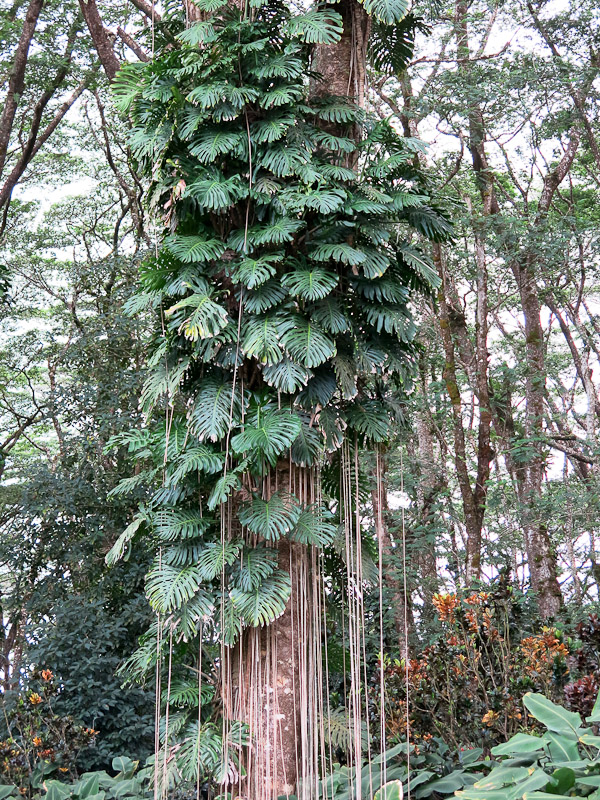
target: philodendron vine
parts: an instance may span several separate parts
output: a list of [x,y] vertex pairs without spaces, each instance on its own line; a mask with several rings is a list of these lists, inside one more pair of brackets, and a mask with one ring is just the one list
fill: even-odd
[[[139,169],[150,178],[149,198],[164,226],[156,255],[148,259],[141,272],[142,291],[128,307],[131,314],[154,309],[158,323],[142,403],[147,414],[161,406],[167,423],[118,438],[112,445],[127,443],[138,460],[146,459],[148,468],[122,484],[123,491],[142,485],[156,488],[108,557],[116,560],[142,530],[160,552],[146,582],[152,608],[169,621],[172,665],[188,660],[201,629],[206,640],[232,646],[244,627],[269,624],[284,611],[290,592],[290,576],[278,566],[276,544],[284,537],[307,546],[330,548],[338,533],[339,511],[306,501],[274,486],[270,478],[284,464],[316,472],[321,463],[334,460],[344,440],[366,444],[386,441],[396,418],[399,394],[411,384],[415,328],[408,305],[414,291],[429,291],[438,278],[416,243],[418,236],[444,238],[449,225],[431,203],[414,162],[422,143],[400,137],[389,122],[374,120],[344,98],[313,96],[310,88],[319,77],[310,73],[310,44],[334,42],[341,32],[341,17],[332,10],[315,10],[295,17],[283,2],[251,2],[247,16],[217,0],[198,0],[197,7],[213,15],[184,29],[173,20],[171,41],[152,62],[124,66],[114,87],[118,105],[132,122],[130,145]],[[183,777],[194,777],[197,766],[209,775],[222,763],[217,726],[196,711],[178,714],[178,731],[203,729],[204,739],[195,734],[194,766]],[[198,692],[185,669],[175,667],[169,701],[181,707],[198,705]],[[403,3],[364,3],[388,23],[404,13]],[[133,662],[139,666],[151,666],[156,648],[151,636]],[[229,509],[229,534],[222,534],[223,508]]]

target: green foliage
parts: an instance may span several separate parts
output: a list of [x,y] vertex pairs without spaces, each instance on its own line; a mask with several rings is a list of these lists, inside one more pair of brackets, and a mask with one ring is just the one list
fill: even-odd
[[68,784],[55,780],[47,780],[44,785],[45,791],[39,797],[45,800],[116,800],[123,798],[130,800],[148,800],[154,795],[151,785],[153,769],[148,767],[138,770],[138,762],[126,757],[114,757],[111,765],[114,775],[109,775],[106,771],[84,773],[80,778],[72,783]]
[[[391,126],[368,117],[345,98],[310,97],[310,44],[334,42],[341,34],[341,18],[334,8],[295,14],[283,3],[256,3],[249,18],[211,2],[216,15],[177,34],[178,47],[169,46],[143,68],[124,66],[117,81],[117,99],[132,125],[130,144],[139,168],[150,180],[149,200],[165,225],[161,251],[141,269],[143,289],[153,307],[162,307],[166,324],[157,337],[142,400],[146,414],[167,410],[169,425],[152,427],[146,440],[132,436],[129,443],[131,460],[144,461],[145,475],[130,487],[146,486],[149,499],[111,555],[112,560],[142,536],[162,548],[147,579],[146,591],[154,610],[169,617],[174,640],[185,643],[206,629],[211,641],[233,645],[244,628],[268,625],[284,613],[291,591],[291,577],[281,565],[291,543],[327,550],[339,539],[340,510],[306,502],[284,490],[297,469],[316,468],[337,450],[345,437],[371,444],[389,435],[393,394],[407,386],[416,347],[409,303],[413,289],[431,293],[433,272],[415,240],[415,230],[434,238],[447,236],[448,224],[424,190],[425,178],[413,164],[414,143],[405,144]],[[187,716],[176,734],[181,746],[172,748],[177,776],[214,780],[218,767],[210,752],[222,752],[222,743],[208,716],[197,723]],[[396,22],[407,12],[402,3],[364,3],[384,23]],[[155,666],[146,640],[134,662],[141,671]],[[175,666],[195,658],[194,644],[173,653]],[[388,283],[369,299],[365,286],[384,277]]]

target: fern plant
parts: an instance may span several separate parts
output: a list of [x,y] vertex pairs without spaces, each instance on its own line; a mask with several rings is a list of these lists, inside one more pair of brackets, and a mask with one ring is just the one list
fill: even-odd
[[[214,16],[180,31],[173,17],[171,43],[153,62],[123,66],[115,85],[116,103],[131,121],[131,147],[138,169],[150,178],[149,200],[165,226],[162,247],[141,269],[141,294],[130,310],[161,315],[141,404],[146,412],[167,408],[168,426],[145,436],[122,437],[111,446],[127,444],[134,457],[147,460],[148,497],[143,509],[113,548],[111,559],[124,555],[136,535],[152,537],[160,551],[146,585],[151,604],[166,618],[176,647],[170,658],[191,658],[184,645],[195,633],[232,646],[244,628],[268,625],[284,612],[290,593],[290,575],[277,564],[276,545],[284,537],[303,546],[335,550],[340,519],[326,507],[309,505],[282,491],[272,492],[268,475],[282,465],[316,469],[336,456],[345,438],[370,444],[386,440],[397,418],[394,396],[410,388],[415,329],[409,306],[413,291],[431,292],[438,280],[415,235],[443,240],[451,228],[428,194],[413,157],[418,144],[400,137],[389,122],[372,119],[346,98],[310,96],[310,45],[335,42],[342,30],[342,17],[330,8],[294,15],[284,2],[253,0],[248,18],[218,0],[197,0],[198,7]],[[384,25],[402,18],[407,11],[402,0],[364,0],[365,9]],[[197,765],[204,762],[197,752],[201,730],[216,732],[197,723],[173,763],[193,749]],[[144,643],[135,669],[153,668],[156,657]],[[233,519],[234,539],[222,541],[222,509]],[[197,708],[185,721],[180,710],[182,732],[192,724]]]

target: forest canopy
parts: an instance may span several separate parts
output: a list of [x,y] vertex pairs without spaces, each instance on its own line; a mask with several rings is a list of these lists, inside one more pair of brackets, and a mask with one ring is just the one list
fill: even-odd
[[1,4],[0,249],[0,798],[61,798],[369,799],[461,797],[470,800],[599,796],[600,706],[599,566],[596,545],[600,404],[597,195],[600,186],[598,12],[593,2],[342,0],[330,4],[276,0],[17,0]]

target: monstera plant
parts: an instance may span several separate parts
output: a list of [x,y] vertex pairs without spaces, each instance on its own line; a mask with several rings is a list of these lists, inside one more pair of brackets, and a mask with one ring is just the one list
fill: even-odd
[[[160,620],[135,665],[150,668],[163,655],[174,672],[184,663],[198,671],[198,636],[215,645],[233,649],[245,630],[284,624],[296,573],[293,566],[306,554],[332,547],[343,557],[344,510],[353,504],[354,480],[344,503],[323,497],[320,475],[324,466],[340,462],[343,452],[386,441],[398,420],[399,400],[410,385],[415,352],[411,297],[434,289],[438,279],[418,241],[448,237],[450,226],[433,202],[414,156],[423,144],[400,136],[390,122],[373,119],[347,97],[328,96],[311,57],[315,46],[333,45],[344,33],[344,19],[335,6],[295,13],[288,4],[276,1],[233,4],[215,0],[196,0],[199,20],[186,27],[174,16],[166,45],[152,62],[125,66],[114,84],[117,103],[132,125],[130,144],[138,169],[146,175],[159,230],[156,252],[141,269],[141,292],[128,306],[129,313],[154,313],[157,324],[142,405],[150,420],[148,428],[120,437],[112,446],[127,445],[137,463],[136,474],[121,485],[120,492],[145,487],[148,499],[109,555],[109,561],[127,555],[133,539],[142,534],[156,543],[157,559],[147,579],[147,594]],[[176,764],[189,750],[192,765],[182,773],[193,779],[202,761],[202,737],[214,737],[213,721],[198,718],[198,684],[184,666],[169,683],[179,710],[176,733],[190,746],[177,749]],[[404,2],[363,3],[382,25],[400,20],[407,11]],[[296,676],[283,676],[278,686],[301,684],[298,664]],[[168,630],[160,646],[154,644],[156,632]],[[224,773],[243,769],[236,760]]]

